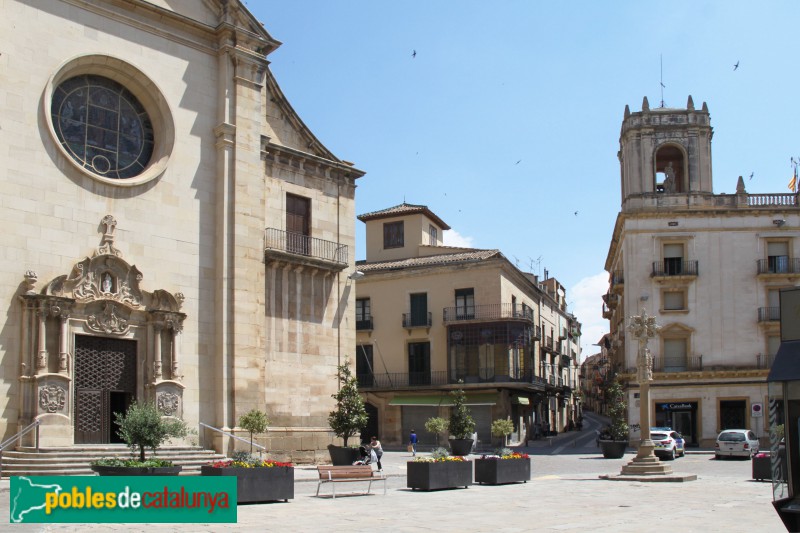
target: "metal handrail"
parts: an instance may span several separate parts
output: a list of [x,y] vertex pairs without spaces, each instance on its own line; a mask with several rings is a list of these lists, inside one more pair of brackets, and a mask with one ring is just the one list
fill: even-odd
[[2,454],[6,447],[7,447],[14,441],[20,441],[22,437],[35,428],[36,429],[35,436],[35,451],[39,453],[39,432],[40,420],[36,419],[36,420],[11,437],[0,443],[0,478],[2,478]]
[[[266,452],[267,448],[263,446],[257,444],[250,440],[245,439],[236,436],[230,433],[201,422],[199,422],[199,425],[212,430],[223,434],[224,435],[243,442],[248,443]],[[204,442],[202,447],[205,447]]]

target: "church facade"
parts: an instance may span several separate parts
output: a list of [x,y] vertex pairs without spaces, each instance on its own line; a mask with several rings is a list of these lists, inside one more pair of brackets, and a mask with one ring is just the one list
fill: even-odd
[[266,411],[271,421],[266,446],[297,461],[312,460],[334,439],[326,422],[337,386],[336,368],[355,347],[354,294],[346,277],[354,269],[355,181],[365,173],[327,150],[295,113],[269,69],[268,55],[280,45],[239,1],[38,1],[12,0],[1,7],[7,29],[0,38],[0,143],[4,148],[0,212],[6,227],[0,238],[0,303],[6,316],[0,334],[2,412],[0,434],[4,439],[38,420],[41,446],[116,443],[114,416],[135,401],[155,401],[164,415],[181,417],[218,451],[231,451],[234,442],[200,424],[235,433],[239,417],[254,407]]

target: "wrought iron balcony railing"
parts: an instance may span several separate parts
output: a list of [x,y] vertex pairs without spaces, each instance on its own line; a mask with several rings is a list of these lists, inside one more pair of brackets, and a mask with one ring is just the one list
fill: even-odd
[[441,371],[397,373],[358,374],[356,378],[360,389],[378,389],[391,390],[401,388],[426,387],[457,384],[461,381],[466,384],[485,383],[526,383],[541,386],[545,385],[545,380],[529,371],[513,371],[509,374],[496,373],[493,368],[478,369],[477,375],[453,371]]
[[501,303],[497,304],[491,304],[468,306],[448,307],[443,309],[443,319],[445,323],[449,322],[494,320],[503,319],[520,319],[530,321],[534,320],[533,310],[518,304],[506,303]]
[[696,356],[670,357],[657,356],[653,358],[653,372],[672,372],[695,371],[703,369],[703,355]]
[[432,312],[422,314],[410,313],[402,313],[402,325],[404,328],[421,327],[430,327],[432,324]]
[[791,258],[784,256],[769,257],[771,258],[757,260],[757,274],[800,274],[800,258]]
[[366,331],[374,329],[373,320],[372,316],[361,320],[356,320],[356,330],[361,331]]
[[340,268],[347,267],[349,258],[348,246],[340,243],[324,240],[275,228],[266,228],[265,233],[265,254],[276,254],[286,257],[308,258]]
[[699,272],[698,269],[698,260],[668,259],[666,260],[653,262],[651,277],[687,276],[697,276]]
[[780,307],[762,307],[758,309],[758,322],[765,322],[780,321]]

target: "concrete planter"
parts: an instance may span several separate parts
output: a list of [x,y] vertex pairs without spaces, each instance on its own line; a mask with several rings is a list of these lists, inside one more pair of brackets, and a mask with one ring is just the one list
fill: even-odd
[[471,461],[456,461],[430,462],[412,461],[407,463],[407,487],[412,489],[433,490],[462,487],[466,488],[473,484],[473,466]]
[[531,462],[529,458],[521,458],[517,459],[475,459],[475,483],[489,484],[493,485],[520,482],[526,482],[530,480],[531,472]]
[[[772,480],[772,470],[771,459],[769,456],[765,457],[758,457],[754,456],[751,460],[752,470],[752,479],[757,480]],[[778,481],[786,481],[787,479],[786,464],[785,453],[781,452],[781,479]]]
[[344,447],[343,446],[327,445],[333,466],[349,466],[359,459],[359,452],[358,448]]
[[90,468],[100,476],[178,476],[182,469],[182,466],[158,467],[134,467],[106,466],[92,465]]
[[266,467],[256,468],[226,467],[218,468],[210,466],[201,466],[201,476],[235,476],[237,480],[237,503],[259,503],[282,500],[287,501],[294,498],[294,467]]
[[624,455],[628,445],[627,441],[600,440],[599,443],[604,458],[611,458],[615,459],[622,458]]

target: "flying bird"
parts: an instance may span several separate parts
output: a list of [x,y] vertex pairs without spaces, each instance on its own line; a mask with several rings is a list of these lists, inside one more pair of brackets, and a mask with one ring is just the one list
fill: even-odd
[[750,177],[749,175],[749,180],[753,180],[752,179],[754,175],[754,172],[751,172]]
[[[415,58],[417,54],[416,50],[413,50],[412,53],[412,58]],[[738,66],[738,63],[737,64]]]
[[522,160],[518,160],[515,164],[516,165],[518,165],[521,161]]
[[576,212],[575,210],[574,215],[577,216],[579,212],[577,210]]
[[737,70],[739,65],[739,61],[737,60],[736,64],[735,62],[734,69],[732,70],[736,71]]

